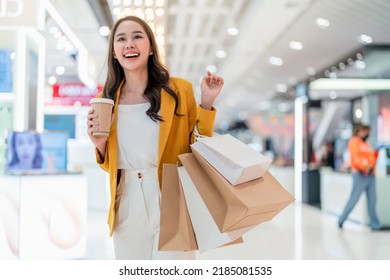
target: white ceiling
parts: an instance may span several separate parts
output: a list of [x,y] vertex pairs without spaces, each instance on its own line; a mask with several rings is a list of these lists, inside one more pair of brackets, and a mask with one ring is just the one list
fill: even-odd
[[[214,0],[165,0],[165,16],[167,20],[166,33],[166,60],[172,76],[180,76],[192,81],[197,92],[200,78],[205,74],[207,65],[213,64],[218,68],[217,73],[225,78],[225,87],[216,105],[218,109],[217,122],[231,121],[240,116],[268,108],[267,102],[276,96],[276,85],[282,83],[290,87],[298,82],[309,78],[308,68],[318,73],[342,60],[362,46],[357,37],[362,34],[371,35],[374,44],[390,44],[390,0]],[[104,66],[108,40],[98,34],[99,24],[88,0],[52,0],[53,5],[88,49],[90,56],[90,73],[99,83],[103,83],[105,76]],[[49,17],[45,33],[47,40],[47,76],[52,75],[56,66],[60,63],[66,67],[66,72],[59,80],[75,80],[76,62],[55,49],[55,42],[48,30],[54,23]],[[268,59],[272,56],[283,58],[283,66],[270,66]],[[325,29],[318,26],[315,20],[320,17],[329,20],[330,26]],[[299,51],[289,48],[289,41],[300,41],[303,45],[303,49]],[[240,30],[236,37],[228,35],[226,29],[234,25]],[[217,58],[215,52],[221,49],[225,50],[227,54],[226,58]],[[95,0],[99,3],[105,0]]]

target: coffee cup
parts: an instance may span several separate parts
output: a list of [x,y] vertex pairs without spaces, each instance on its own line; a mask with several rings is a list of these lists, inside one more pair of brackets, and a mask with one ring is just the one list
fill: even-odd
[[110,99],[106,98],[94,98],[90,100],[90,105],[94,111],[95,114],[97,114],[98,128],[99,128],[97,131],[93,131],[92,134],[94,136],[108,136],[109,134],[110,127],[111,123],[112,109],[114,105],[114,101]]

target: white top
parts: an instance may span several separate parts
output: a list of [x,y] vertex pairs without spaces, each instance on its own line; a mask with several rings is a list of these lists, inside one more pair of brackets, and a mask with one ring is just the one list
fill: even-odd
[[157,168],[158,152],[159,128],[159,122],[154,122],[145,112],[150,108],[150,103],[141,103],[143,104],[123,105],[119,105],[118,108],[117,129],[118,145],[118,169],[133,169],[140,170],[153,168]]

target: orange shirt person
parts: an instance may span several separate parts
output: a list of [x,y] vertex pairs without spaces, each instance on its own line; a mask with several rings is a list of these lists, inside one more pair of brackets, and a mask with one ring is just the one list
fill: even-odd
[[374,151],[372,150],[366,141],[370,132],[370,127],[359,123],[354,130],[353,136],[350,141],[348,146],[351,159],[352,182],[353,182],[351,194],[338,221],[338,225],[340,229],[342,228],[349,215],[359,200],[363,192],[365,192],[367,197],[367,208],[370,221],[369,225],[372,230],[376,231],[385,229],[381,225],[377,216],[376,209],[376,192],[375,171],[375,167],[378,156],[378,150]]
[[[350,141],[348,146],[350,154],[351,160],[351,167],[352,171],[358,172],[362,172],[364,175],[375,174],[375,167],[379,152],[378,150],[372,150],[369,144],[364,140],[360,137],[356,136],[353,136]],[[367,129],[369,133],[369,129],[365,128]],[[366,131],[362,133],[367,133]]]

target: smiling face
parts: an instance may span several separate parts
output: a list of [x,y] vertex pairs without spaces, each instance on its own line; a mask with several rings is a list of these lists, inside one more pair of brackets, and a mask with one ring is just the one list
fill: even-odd
[[125,71],[140,71],[147,69],[147,64],[149,56],[151,52],[151,47],[149,39],[143,27],[139,23],[129,20],[127,20],[120,23],[117,28],[114,35],[113,45],[114,55],[118,61]]

